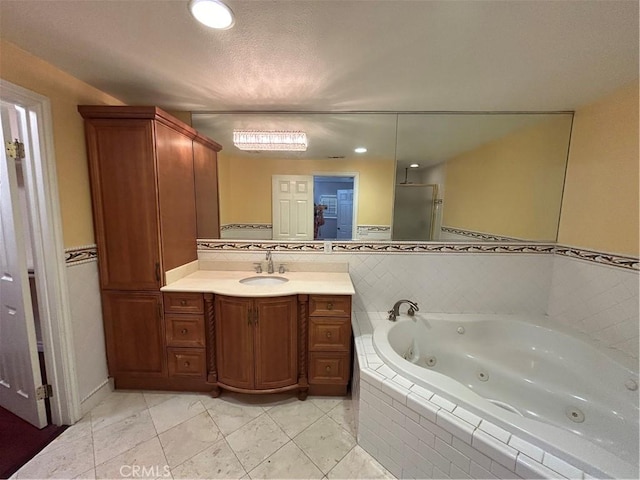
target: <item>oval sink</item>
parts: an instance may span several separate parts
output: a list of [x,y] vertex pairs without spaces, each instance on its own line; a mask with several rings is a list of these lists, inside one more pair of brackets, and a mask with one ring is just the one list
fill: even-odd
[[247,285],[260,286],[268,286],[277,285],[288,282],[290,280],[284,277],[272,276],[254,276],[252,277],[248,277],[241,280],[240,279],[240,283]]

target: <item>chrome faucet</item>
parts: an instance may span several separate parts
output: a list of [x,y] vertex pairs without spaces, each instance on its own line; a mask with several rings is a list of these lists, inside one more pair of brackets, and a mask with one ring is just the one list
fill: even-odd
[[266,253],[267,269],[267,273],[269,274],[273,274],[274,272],[274,268],[271,251],[269,249]]
[[388,311],[388,319],[391,321],[396,321],[397,317],[399,313],[400,306],[404,303],[408,303],[410,306],[407,312],[408,315],[411,316],[415,315],[415,311],[419,311],[418,303],[408,300],[404,299],[396,302],[391,310]]

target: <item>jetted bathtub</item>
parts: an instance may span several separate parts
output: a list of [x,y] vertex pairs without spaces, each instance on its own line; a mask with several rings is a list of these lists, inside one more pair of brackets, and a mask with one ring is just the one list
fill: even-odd
[[598,349],[568,334],[532,323],[534,319],[519,319],[512,316],[455,314],[419,314],[414,317],[401,316],[397,322],[386,322],[375,329],[373,337],[374,348],[388,366],[413,382],[435,392],[552,453],[558,453],[585,470],[599,471],[618,478],[632,478],[638,475],[638,374],[633,367],[622,365]]

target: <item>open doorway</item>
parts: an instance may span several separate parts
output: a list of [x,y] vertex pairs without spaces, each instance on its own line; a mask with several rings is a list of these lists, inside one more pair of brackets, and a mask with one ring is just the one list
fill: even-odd
[[[47,98],[0,79],[2,120],[0,124],[3,143],[0,159],[0,297],[0,405],[38,428],[42,428],[48,423],[59,425],[74,423],[80,416],[80,411],[71,326],[63,251],[62,233],[53,148],[50,104]],[[48,396],[51,405],[48,413],[44,401]]]
[[357,174],[314,174],[314,240],[351,240],[356,238],[357,184]]

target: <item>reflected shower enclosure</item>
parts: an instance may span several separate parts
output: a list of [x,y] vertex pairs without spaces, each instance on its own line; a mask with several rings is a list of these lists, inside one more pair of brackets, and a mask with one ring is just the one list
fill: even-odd
[[392,240],[415,240],[422,241],[437,240],[434,236],[434,232],[440,230],[435,228],[438,219],[437,210],[437,202],[438,186],[434,184],[414,184],[404,182],[395,185],[394,210],[395,214],[393,219]]

